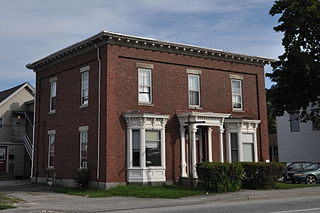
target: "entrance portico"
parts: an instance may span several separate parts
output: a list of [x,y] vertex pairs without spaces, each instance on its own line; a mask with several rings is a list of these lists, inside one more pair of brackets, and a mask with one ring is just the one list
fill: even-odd
[[[180,124],[181,153],[181,177],[187,177],[187,166],[186,149],[191,156],[189,161],[190,163],[190,174],[192,178],[197,178],[196,168],[197,160],[197,147],[199,147],[199,159],[201,160],[202,151],[202,147],[205,143],[202,142],[202,137],[200,137],[199,142],[199,146],[197,146],[197,141],[196,134],[199,127],[207,127],[207,151],[208,149],[207,158],[209,162],[213,162],[212,143],[212,127],[218,127],[219,131],[220,158],[220,162],[224,162],[224,147],[223,143],[224,123],[225,118],[230,117],[230,114],[217,113],[205,112],[185,112],[177,114]],[[188,129],[189,148],[186,147],[186,129]]]

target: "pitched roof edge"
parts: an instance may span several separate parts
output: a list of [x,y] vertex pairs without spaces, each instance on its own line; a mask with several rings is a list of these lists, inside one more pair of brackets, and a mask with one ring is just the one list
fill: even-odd
[[263,66],[264,65],[276,61],[273,59],[263,57],[253,56],[236,53],[229,52],[221,50],[185,44],[165,41],[157,40],[149,38],[134,36],[106,31],[103,31],[82,41],[76,43],[60,50],[41,59],[32,63],[27,64],[26,67],[35,71],[37,71],[43,68],[59,62],[66,59],[87,51],[94,48],[96,45],[107,44],[114,44],[133,47],[145,49],[152,49],[154,50],[172,52],[178,54],[192,55],[194,56],[206,58],[213,58],[218,60],[229,61],[240,63],[250,64]]
[[15,91],[2,101],[0,102],[0,106],[1,106],[10,99],[23,89],[23,88],[27,87],[31,90],[33,97],[35,94],[35,88],[28,82],[24,82],[26,83],[21,84],[21,86]]

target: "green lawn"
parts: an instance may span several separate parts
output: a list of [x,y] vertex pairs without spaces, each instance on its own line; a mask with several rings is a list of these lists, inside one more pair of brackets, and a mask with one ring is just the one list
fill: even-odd
[[11,208],[15,208],[12,204],[22,201],[19,199],[10,198],[1,193],[0,194],[0,210],[8,209]]
[[276,189],[287,189],[298,188],[309,187],[313,187],[320,186],[320,184],[301,184],[285,183],[277,183],[276,186],[275,190]]
[[203,190],[196,189],[192,189],[187,187],[180,186],[176,186],[172,185],[173,186],[120,186],[112,188],[106,190],[88,189],[88,190],[72,188],[56,188],[56,192],[69,194],[74,195],[92,197],[100,197],[121,196],[129,196],[143,198],[178,198],[197,195],[206,194],[207,191]]

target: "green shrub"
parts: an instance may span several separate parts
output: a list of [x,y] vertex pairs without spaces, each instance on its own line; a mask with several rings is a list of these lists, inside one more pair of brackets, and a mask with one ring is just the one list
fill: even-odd
[[206,162],[202,162],[197,164],[197,172],[199,180],[203,184],[205,188],[211,191],[220,192],[227,192],[236,191],[240,190],[241,186],[241,182],[243,177],[243,170],[242,166],[238,163],[218,163]]
[[75,180],[77,183],[79,187],[84,188],[88,188],[89,184],[90,176],[89,170],[85,169],[81,169],[77,171],[75,176]]
[[284,168],[284,164],[280,163],[270,162],[272,163],[265,163],[261,162],[257,163],[247,162],[242,162],[241,165],[243,166],[244,170],[244,178],[242,182],[242,188],[251,189],[268,189],[275,188],[278,180],[282,175],[282,172]]

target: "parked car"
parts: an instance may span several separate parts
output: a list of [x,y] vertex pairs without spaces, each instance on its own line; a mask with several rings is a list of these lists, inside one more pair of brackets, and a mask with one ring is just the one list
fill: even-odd
[[315,163],[304,169],[299,171],[295,171],[291,176],[292,181],[295,182],[304,182],[307,184],[314,184],[318,182],[320,182],[320,163]]
[[294,171],[299,171],[303,170],[309,166],[313,164],[313,162],[291,162],[290,164],[289,162],[283,172],[283,178],[285,182],[289,181],[293,181],[291,179],[292,174],[296,172]]

